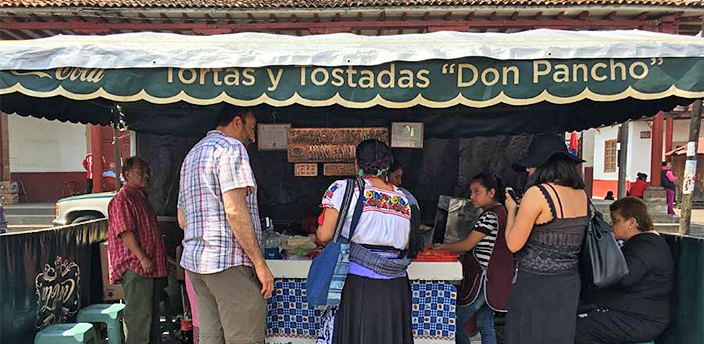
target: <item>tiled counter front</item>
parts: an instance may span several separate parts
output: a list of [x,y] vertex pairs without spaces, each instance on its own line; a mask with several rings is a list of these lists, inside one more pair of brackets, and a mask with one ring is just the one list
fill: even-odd
[[[321,310],[309,309],[305,297],[305,279],[291,275],[300,275],[303,269],[297,273],[298,266],[289,266],[288,272],[281,271],[285,266],[274,266],[270,263],[271,270],[277,278],[274,285],[275,290],[271,298],[267,299],[267,344],[315,344],[316,332],[320,323]],[[425,276],[418,271],[419,265],[416,262],[415,271],[409,270],[409,276],[411,280],[413,333],[416,344],[423,344],[454,343],[456,330],[455,315],[457,294],[455,286],[448,281],[436,280],[422,280],[417,277],[434,278],[443,276]],[[447,266],[449,275],[447,279],[456,280],[457,266]],[[437,275],[437,266],[420,266],[420,268],[430,268]],[[279,265],[289,262],[278,262]]]

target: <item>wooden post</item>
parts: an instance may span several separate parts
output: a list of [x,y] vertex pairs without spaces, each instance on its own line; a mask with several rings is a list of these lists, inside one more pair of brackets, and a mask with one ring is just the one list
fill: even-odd
[[[697,162],[697,149],[702,113],[702,100],[697,100],[694,104],[691,116],[690,123],[689,141],[687,147],[687,159],[685,167],[684,176],[682,183],[682,199],[679,228],[679,233],[683,235],[690,235],[690,230],[691,218],[692,200],[696,178]],[[687,185],[690,178],[692,180],[690,186]]]
[[8,119],[8,115],[4,113],[0,113],[0,180],[7,181],[11,180],[10,166],[9,147],[9,138]]
[[625,198],[626,192],[627,168],[628,154],[629,132],[630,120],[620,125],[619,135],[618,168],[618,182],[617,199]]
[[673,147],[673,139],[674,123],[674,119],[672,115],[668,115],[666,119],[666,123],[665,144],[665,152],[669,152],[672,151]]
[[663,139],[663,123],[664,115],[661,110],[657,115],[653,117],[652,134],[651,159],[651,186],[655,187],[657,186],[661,186],[661,167],[662,161]]
[[102,192],[102,184],[103,162],[103,156],[101,146],[101,126],[97,125],[91,125],[91,151],[93,159],[93,165],[92,169],[93,173],[93,193],[97,193]]

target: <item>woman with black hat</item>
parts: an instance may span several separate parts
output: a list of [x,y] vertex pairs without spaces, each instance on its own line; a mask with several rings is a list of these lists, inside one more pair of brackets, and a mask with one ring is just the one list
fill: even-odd
[[529,147],[527,156],[514,164],[514,168],[529,172],[529,187],[522,199],[520,210],[511,197],[507,197],[506,204],[508,212],[506,232],[506,241],[510,250],[516,254],[517,261],[513,289],[509,303],[509,312],[507,316],[507,342],[511,344],[539,344],[548,343],[563,344],[574,343],[577,307],[580,293],[580,278],[577,265],[588,223],[587,211],[588,197],[584,190],[585,184],[576,166],[581,160],[567,152],[564,142],[556,135],[541,135],[534,138]]

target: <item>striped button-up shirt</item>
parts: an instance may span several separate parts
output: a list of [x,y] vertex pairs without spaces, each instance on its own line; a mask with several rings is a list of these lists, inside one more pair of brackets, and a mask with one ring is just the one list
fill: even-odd
[[239,141],[213,129],[192,148],[182,164],[180,175],[180,188],[177,207],[185,213],[186,223],[184,235],[181,267],[199,274],[215,273],[238,265],[253,266],[251,261],[235,238],[227,219],[223,202],[223,193],[238,188],[246,188],[249,192],[246,201],[257,238],[261,247],[261,226],[259,218],[256,191],[256,182],[245,146]]

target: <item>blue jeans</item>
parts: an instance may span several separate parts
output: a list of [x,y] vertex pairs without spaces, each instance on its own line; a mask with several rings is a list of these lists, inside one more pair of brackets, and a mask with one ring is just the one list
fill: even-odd
[[470,344],[470,338],[464,330],[463,327],[475,313],[477,316],[477,326],[481,335],[481,340],[482,344],[496,344],[496,335],[494,325],[494,316],[493,311],[486,303],[484,288],[483,284],[476,299],[472,304],[458,306],[456,310],[456,322],[457,326],[456,343],[459,344]]

